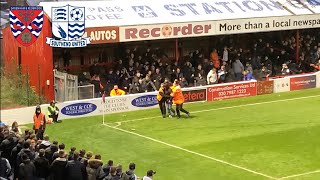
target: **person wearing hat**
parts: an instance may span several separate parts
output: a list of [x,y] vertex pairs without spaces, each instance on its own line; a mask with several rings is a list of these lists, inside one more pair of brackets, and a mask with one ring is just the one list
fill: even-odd
[[43,140],[43,136],[46,126],[46,121],[45,116],[41,111],[41,107],[39,106],[37,106],[35,112],[34,116],[33,114],[33,119],[34,123],[33,128],[38,139]]
[[48,115],[50,119],[51,117],[54,123],[55,123],[59,122],[58,121],[59,110],[58,107],[55,106],[56,102],[53,100],[50,104],[50,106],[48,108]]
[[110,95],[111,96],[119,96],[127,94],[125,92],[125,91],[122,90],[118,88],[118,85],[114,85],[114,88],[111,90]]
[[147,175],[143,177],[143,179],[141,180],[152,180],[153,175],[156,174],[156,171],[150,170],[148,172],[147,170]]

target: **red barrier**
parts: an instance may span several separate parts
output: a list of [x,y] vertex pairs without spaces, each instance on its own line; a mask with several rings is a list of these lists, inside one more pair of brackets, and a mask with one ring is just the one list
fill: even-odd
[[273,81],[258,81],[257,84],[257,94],[260,95],[267,94],[271,94],[273,93],[274,83]]
[[218,100],[235,98],[242,97],[252,96],[256,96],[257,94],[257,83],[255,82],[245,82],[241,83],[236,83],[223,85],[219,85],[208,87],[207,88],[207,101],[211,101]]

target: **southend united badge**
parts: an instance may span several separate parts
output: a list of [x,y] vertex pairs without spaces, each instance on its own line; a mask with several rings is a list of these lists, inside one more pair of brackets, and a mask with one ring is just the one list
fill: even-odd
[[82,38],[85,32],[85,7],[79,7],[68,5],[65,6],[57,7],[52,7],[51,12],[52,30],[53,34],[58,40],[51,38],[47,37],[47,41],[46,43],[53,47],[70,48],[80,47],[84,47],[90,44],[90,38]]
[[43,7],[37,6],[11,6],[10,9],[9,17],[10,21],[10,27],[14,37],[21,45],[25,46],[29,46],[36,41],[40,34],[42,29],[43,23]]

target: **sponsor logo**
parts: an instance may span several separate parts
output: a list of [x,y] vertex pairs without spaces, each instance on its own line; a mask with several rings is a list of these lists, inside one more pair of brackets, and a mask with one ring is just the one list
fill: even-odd
[[164,25],[160,27],[148,28],[139,28],[135,27],[127,28],[125,30],[125,40],[136,39],[159,38],[167,38],[180,37],[196,35],[208,34],[211,29],[211,24],[203,25],[186,24],[184,25],[179,25],[181,26],[175,25]]
[[139,107],[149,107],[157,105],[158,103],[156,96],[157,95],[144,95],[146,96],[141,96],[136,98],[132,100],[131,104],[134,106]]
[[97,44],[108,43],[112,43],[119,42],[119,28],[117,27],[101,27],[97,28],[86,28],[86,32],[84,33],[83,37],[89,37],[90,39],[91,44]]
[[58,41],[53,38],[47,37],[47,41],[46,43],[53,47],[67,48],[84,47],[91,43],[89,38],[82,38],[85,31],[85,7],[79,7],[67,5],[66,6],[52,7],[52,13],[51,17],[52,25],[52,32],[55,37],[59,39]]
[[309,76],[297,77],[290,78],[290,88],[291,92],[293,90],[298,90],[311,88],[315,88],[316,86],[316,76],[314,75]]
[[269,94],[273,93],[273,87],[274,89],[273,81],[258,81],[257,84],[257,94],[260,95],[265,94]]
[[209,87],[207,87],[207,101],[211,101],[218,100],[235,98],[242,97],[252,96],[256,96],[257,94],[257,87],[256,82],[246,82],[242,83],[232,84],[221,85],[217,85]]
[[21,45],[25,46],[29,46],[35,42],[39,36],[41,32],[43,24],[43,7],[37,6],[11,6],[10,9],[9,17],[10,21],[10,27],[14,37]]
[[202,89],[200,90],[191,90],[183,91],[184,98],[185,102],[190,102],[205,101],[206,99],[206,89]]
[[73,104],[66,106],[61,109],[61,113],[65,115],[74,116],[78,116],[88,114],[96,110],[97,108],[98,107],[94,104],[90,103],[77,103]]

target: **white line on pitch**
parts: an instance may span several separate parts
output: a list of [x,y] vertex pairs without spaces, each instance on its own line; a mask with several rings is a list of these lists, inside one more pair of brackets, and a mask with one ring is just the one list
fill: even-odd
[[276,178],[262,173],[252,170],[248,169],[244,167],[239,166],[225,161],[212,157],[199,153],[174,145],[158,140],[150,137],[146,136],[133,132],[129,131],[116,127],[107,125],[108,124],[102,124],[105,126],[114,129],[130,134],[134,135],[150,140],[164,145],[190,153],[196,155],[218,162],[240,169],[251,173],[265,177],[271,179],[278,179]]
[[285,177],[279,178],[279,180],[288,179],[298,177],[307,175],[312,174],[319,173],[320,171],[320,170],[315,170],[317,171],[313,171],[299,174],[287,176]]
[[[246,104],[233,106],[217,108],[208,109],[196,111],[192,111],[191,113],[198,113],[212,111],[222,110],[226,109],[230,109],[242,107],[252,106],[266,104],[281,102],[292,101],[296,100],[312,98],[316,97],[320,97],[320,95],[315,95],[313,96],[308,96],[296,98],[286,99],[271,101],[262,102],[256,103]],[[148,117],[136,119],[122,121],[114,122],[117,123],[122,123],[138,121],[153,119],[163,117],[161,116],[154,116],[152,117]]]

